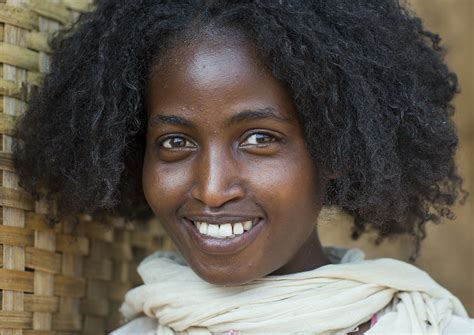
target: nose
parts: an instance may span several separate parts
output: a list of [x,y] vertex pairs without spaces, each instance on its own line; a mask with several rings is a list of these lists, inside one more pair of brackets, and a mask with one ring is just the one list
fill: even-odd
[[194,170],[194,185],[191,191],[192,197],[198,200],[207,206],[213,208],[219,208],[231,201],[241,199],[245,193],[241,181],[238,164],[230,151],[220,148],[211,148],[207,150],[203,150],[196,160],[196,166]]

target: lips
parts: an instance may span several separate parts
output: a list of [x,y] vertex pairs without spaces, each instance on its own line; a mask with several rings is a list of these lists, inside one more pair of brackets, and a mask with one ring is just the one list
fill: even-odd
[[[218,217],[190,216],[182,219],[187,231],[198,249],[199,249],[204,253],[214,255],[230,255],[239,252],[249,245],[257,236],[263,227],[265,222],[262,218],[240,217]],[[217,230],[217,226],[225,228],[229,225],[242,223],[242,222],[252,221],[252,227],[241,234],[225,236],[218,236],[218,233],[212,233],[213,236],[199,232],[197,223],[203,224],[204,223]]]

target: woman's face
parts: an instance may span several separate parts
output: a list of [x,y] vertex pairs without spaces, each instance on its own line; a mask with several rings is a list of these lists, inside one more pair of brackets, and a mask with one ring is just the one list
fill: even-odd
[[143,189],[147,201],[190,266],[204,280],[216,284],[242,284],[271,273],[285,273],[307,270],[320,254],[320,248],[315,229],[315,223],[321,206],[320,193],[321,187],[288,91],[261,64],[255,51],[249,43],[239,38],[228,37],[212,38],[177,46],[161,58],[154,68],[147,91],[147,141],[143,172]]

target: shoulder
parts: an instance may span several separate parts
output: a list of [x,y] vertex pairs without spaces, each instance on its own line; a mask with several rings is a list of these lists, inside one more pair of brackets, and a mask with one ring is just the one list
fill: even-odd
[[443,335],[466,334],[474,334],[474,319],[469,318],[465,318],[454,315],[453,315],[450,321],[447,325],[443,332]]
[[[367,330],[366,334],[391,334],[395,329],[398,333],[409,334],[417,333],[421,332],[420,328],[415,325],[408,319],[401,321],[400,317],[393,313],[388,313],[382,316],[381,316],[374,328],[371,328]],[[442,332],[435,330],[435,333],[445,335],[474,335],[474,319],[467,317],[463,317],[456,315],[452,315],[444,326],[442,320],[438,328],[436,326],[435,329],[442,329]],[[432,332],[434,330],[430,327]],[[428,333],[432,333],[429,330]]]
[[158,327],[158,323],[156,319],[149,318],[149,317],[144,316],[135,319],[131,321],[119,328],[115,330],[108,335],[132,335],[130,334],[139,335],[155,335]]

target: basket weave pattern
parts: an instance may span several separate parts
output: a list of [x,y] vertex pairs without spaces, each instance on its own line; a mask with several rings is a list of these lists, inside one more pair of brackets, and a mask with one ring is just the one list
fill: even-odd
[[95,222],[85,215],[77,219],[79,223],[61,222],[53,227],[48,226],[46,217],[47,207],[43,201],[36,201],[18,186],[18,177],[15,173],[12,160],[12,133],[16,117],[26,110],[28,98],[49,70],[50,52],[48,36],[63,26],[71,24],[81,12],[90,10],[90,0],[0,0],[0,304],[0,334],[6,335],[87,334],[104,334],[120,325],[118,308],[126,291],[141,282],[135,270],[139,260],[156,249],[173,249],[172,245],[159,224],[154,219],[139,230],[134,223],[111,217],[107,226],[102,222]]

